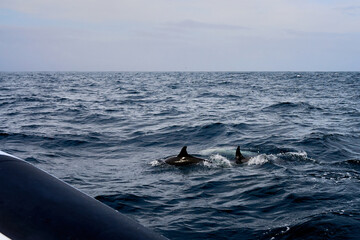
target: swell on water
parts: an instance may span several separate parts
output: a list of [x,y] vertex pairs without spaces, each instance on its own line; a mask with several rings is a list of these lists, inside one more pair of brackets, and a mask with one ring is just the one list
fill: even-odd
[[[354,72],[178,72],[32,72],[0,73],[0,149],[23,159],[76,187],[93,197],[171,239],[358,239],[360,235],[360,199],[358,195],[360,188],[360,134],[359,113],[360,73]],[[177,155],[183,146],[187,146],[190,154],[206,159],[204,163],[186,167],[169,166],[163,162],[166,157]],[[246,164],[236,164],[234,160],[236,146],[241,146],[242,155],[251,159]]]

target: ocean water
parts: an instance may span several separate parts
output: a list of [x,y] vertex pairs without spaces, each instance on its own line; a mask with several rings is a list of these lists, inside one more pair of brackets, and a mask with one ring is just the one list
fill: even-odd
[[[155,231],[171,239],[360,239],[360,72],[223,72],[217,73],[199,72],[193,73],[171,72],[167,73],[115,72],[68,73],[62,72],[4,73],[0,74],[0,149],[23,159],[48,172]],[[210,160],[194,166],[178,167],[163,164],[161,160],[168,156],[177,155],[184,144],[188,147],[188,153]],[[252,157],[248,163],[240,165],[234,164],[235,149],[240,144],[244,156]]]

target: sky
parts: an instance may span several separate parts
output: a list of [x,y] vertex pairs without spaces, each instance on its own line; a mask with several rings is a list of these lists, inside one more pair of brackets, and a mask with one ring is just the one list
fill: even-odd
[[360,71],[360,0],[354,0],[126,0],[0,0],[0,71]]

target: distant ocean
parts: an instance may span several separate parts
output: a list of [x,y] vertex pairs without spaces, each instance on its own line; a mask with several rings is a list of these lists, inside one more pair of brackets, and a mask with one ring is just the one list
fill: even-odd
[[[2,72],[0,76],[0,149],[23,159],[48,172],[155,231],[171,239],[360,239],[360,73],[356,72],[166,72],[139,72],[29,72],[12,73]],[[160,161],[166,157],[177,154],[186,144],[189,153],[210,160],[206,163],[185,167],[168,166]],[[247,164],[237,165],[233,162],[235,150],[240,144],[244,156],[252,157]]]

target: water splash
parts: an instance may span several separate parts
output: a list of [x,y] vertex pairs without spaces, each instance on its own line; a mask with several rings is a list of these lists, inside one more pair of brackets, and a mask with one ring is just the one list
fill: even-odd
[[200,154],[205,156],[209,156],[217,154],[226,155],[234,155],[235,153],[235,148],[233,147],[213,147],[215,148],[210,148],[202,150],[199,152]]
[[308,156],[307,152],[303,151],[299,151],[301,152],[293,152],[281,153],[277,155],[280,158],[285,158],[286,160],[299,161],[309,161],[316,162],[316,160],[308,157]]
[[269,161],[268,157],[270,156],[271,158],[271,155],[261,154],[250,158],[249,161],[245,164],[250,165],[262,165],[268,162],[269,162]]
[[155,160],[149,163],[149,164],[153,167],[164,165],[164,162],[160,160]]
[[204,164],[204,166],[209,167],[232,167],[232,164],[230,160],[223,156],[219,154],[215,154],[210,156],[209,161],[205,161]]

